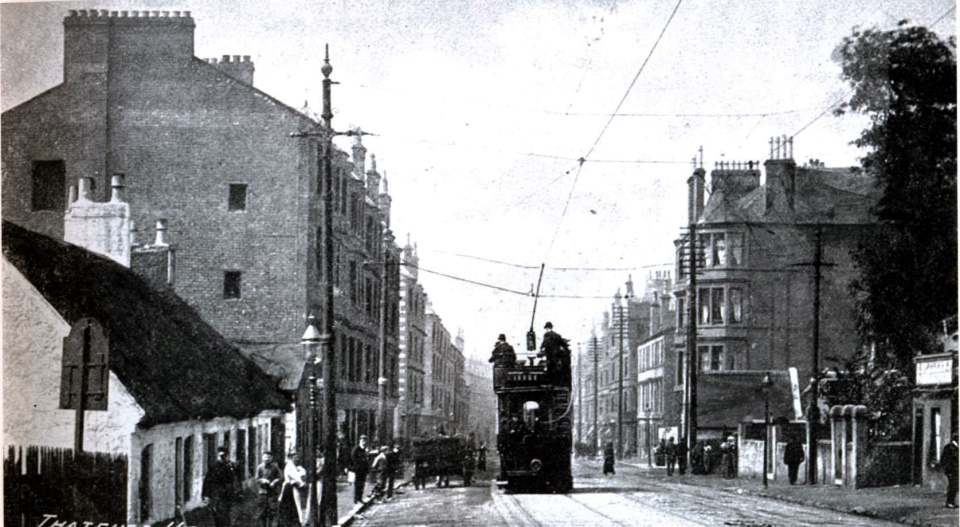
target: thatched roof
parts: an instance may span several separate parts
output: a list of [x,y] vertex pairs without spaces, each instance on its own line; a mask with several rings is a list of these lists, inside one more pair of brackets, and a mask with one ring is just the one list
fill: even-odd
[[196,418],[205,419],[221,416],[249,417],[269,409],[285,409],[290,405],[276,387],[276,380],[268,376],[204,321],[197,312],[171,291],[154,288],[128,268],[79,247],[44,236],[3,220],[2,253],[26,278],[68,323],[73,324],[83,317],[93,317],[103,326],[110,341],[110,368],[145,411],[141,427]]

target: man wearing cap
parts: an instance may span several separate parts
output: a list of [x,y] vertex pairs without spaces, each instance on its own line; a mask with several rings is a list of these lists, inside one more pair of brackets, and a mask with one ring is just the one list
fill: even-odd
[[264,451],[261,455],[261,462],[256,469],[256,478],[258,486],[258,522],[260,527],[271,527],[277,512],[278,500],[278,493],[283,480],[283,474],[277,463],[273,459],[271,451]]
[[205,505],[209,507],[213,515],[215,527],[230,527],[233,502],[238,498],[239,482],[235,465],[227,459],[228,451],[226,447],[221,446],[217,450],[217,459],[210,467],[203,481],[202,498]]
[[537,356],[546,358],[547,373],[547,377],[553,381],[570,384],[570,351],[568,343],[562,336],[553,331],[553,326],[551,322],[547,322],[544,327],[545,331],[541,344],[540,351]]
[[488,362],[493,363],[495,367],[508,367],[516,365],[516,354],[514,349],[506,340],[505,334],[500,334],[493,350],[492,355]]
[[351,451],[351,465],[350,469],[354,476],[354,503],[359,504],[363,502],[363,494],[366,480],[369,469],[369,454],[367,450],[367,435],[362,435],[359,440],[359,444]]

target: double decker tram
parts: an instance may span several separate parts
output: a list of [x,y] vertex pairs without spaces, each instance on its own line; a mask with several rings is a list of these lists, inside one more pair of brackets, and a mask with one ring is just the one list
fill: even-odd
[[[498,484],[510,491],[520,490],[566,492],[572,489],[573,481],[571,471],[572,437],[570,365],[569,361],[550,371],[545,361],[532,358],[509,365],[494,366],[494,388],[498,402],[498,423],[497,446],[500,457],[500,471]],[[528,350],[535,348],[528,344]]]

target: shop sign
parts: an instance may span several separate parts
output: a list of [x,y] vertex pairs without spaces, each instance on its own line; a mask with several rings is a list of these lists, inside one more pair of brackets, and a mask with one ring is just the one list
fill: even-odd
[[945,358],[945,359],[917,362],[916,367],[916,382],[917,386],[926,385],[951,384],[953,380],[953,358]]

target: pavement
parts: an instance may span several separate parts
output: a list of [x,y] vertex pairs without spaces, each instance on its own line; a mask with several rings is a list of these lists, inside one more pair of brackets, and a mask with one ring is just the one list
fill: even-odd
[[617,462],[641,469],[647,477],[684,484],[702,486],[736,494],[748,494],[813,507],[864,516],[917,527],[957,527],[960,522],[960,512],[956,509],[944,508],[945,496],[943,491],[934,491],[920,486],[906,485],[871,488],[852,489],[831,485],[790,485],[784,481],[771,481],[765,489],[761,478],[743,478],[725,479],[719,475],[701,475],[667,476],[665,467],[649,467],[646,461],[626,459]]
[[[353,483],[348,483],[345,476],[338,479],[337,484],[338,525],[347,526],[359,515],[371,505],[373,500],[366,500],[363,504],[353,505]],[[257,514],[257,496],[255,490],[248,489],[245,493],[242,501],[234,506],[232,516],[232,527],[259,527],[260,523]],[[185,513],[186,525],[200,527],[212,526],[212,517],[202,507]],[[373,489],[374,482],[373,478],[368,477],[365,488],[365,495]],[[174,520],[165,520],[154,524],[155,527],[167,527],[171,521],[176,525],[179,521]]]
[[[944,509],[945,493],[913,485],[855,489],[849,489],[832,485],[791,485],[781,481],[771,481],[765,489],[760,478],[743,478],[725,479],[718,475],[701,475],[667,476],[665,467],[649,467],[645,461],[627,459],[616,462],[639,469],[643,477],[675,483],[700,486],[740,495],[745,494],[845,513],[860,515],[916,527],[960,527],[960,509]],[[342,477],[337,484],[339,527],[348,527],[366,511],[377,504],[370,498],[357,506],[353,505],[353,486]],[[256,497],[252,494],[234,510],[235,526],[256,526]],[[401,499],[412,482],[404,479],[396,485],[394,499]],[[581,459],[577,462],[588,464],[595,463],[600,470],[600,460]],[[365,490],[368,494],[374,485],[369,479]],[[188,525],[199,525],[205,522],[191,522],[188,512]],[[412,475],[412,467],[407,467],[405,474]]]

